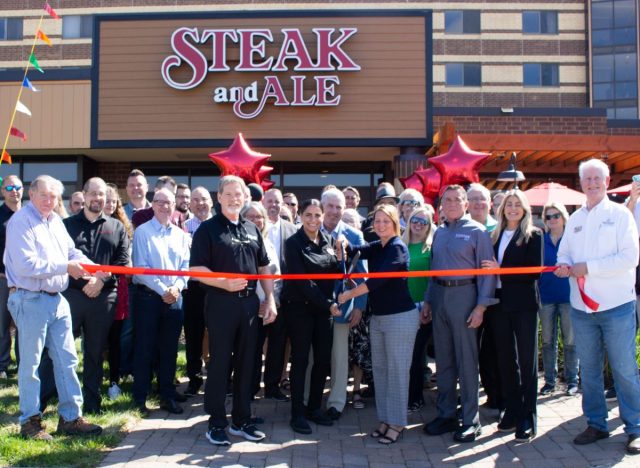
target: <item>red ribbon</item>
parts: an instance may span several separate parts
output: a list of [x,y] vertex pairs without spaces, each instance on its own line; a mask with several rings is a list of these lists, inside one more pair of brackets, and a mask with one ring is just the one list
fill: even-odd
[[[220,272],[203,272],[182,270],[178,271],[148,268],[105,265],[83,264],[82,266],[90,273],[95,273],[99,271],[115,274],[169,276],[187,276],[191,278],[213,278],[234,279],[241,278],[249,280],[270,279],[295,280],[338,280],[364,278],[384,278],[460,276],[506,275],[517,274],[535,274],[551,272],[555,271],[558,267],[554,266],[517,267],[488,269],[461,269],[418,271],[407,271],[360,273],[342,274],[344,273],[322,274],[251,274]],[[595,312],[600,306],[584,292],[584,278],[578,278],[578,285],[581,296],[585,304]]]

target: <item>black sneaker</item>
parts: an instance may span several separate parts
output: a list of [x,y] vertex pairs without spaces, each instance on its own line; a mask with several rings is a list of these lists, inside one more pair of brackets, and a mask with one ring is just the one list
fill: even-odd
[[330,418],[332,420],[338,420],[341,416],[342,413],[335,408],[334,407],[330,407],[326,412],[326,416]]
[[231,443],[224,429],[224,428],[214,428],[209,429],[205,434],[210,443],[214,445],[223,446],[227,446],[231,445]]
[[429,435],[441,435],[449,432],[453,432],[459,430],[459,424],[457,418],[446,418],[438,417],[423,426],[423,432]]
[[545,384],[540,390],[540,395],[548,395],[552,394],[555,390],[555,386],[554,384],[546,383]]
[[311,411],[307,411],[306,415],[306,419],[310,420],[319,425],[324,426],[332,426],[334,421],[330,417],[324,413],[319,409]]
[[251,424],[245,424],[240,427],[238,427],[232,424],[229,429],[229,433],[235,436],[243,437],[247,440],[257,442],[265,439],[266,435],[262,432],[258,430],[255,425]]
[[605,397],[606,401],[615,401],[617,398],[617,393],[615,387],[611,387],[605,391]]
[[567,397],[568,396],[575,396],[578,392],[578,385],[576,384],[568,384],[566,392]]
[[312,433],[312,430],[306,419],[303,417],[300,416],[291,418],[290,425],[294,432],[307,435]]
[[408,407],[408,413],[415,413],[420,411],[425,405],[425,403],[423,402],[413,402],[415,403],[411,403]]
[[189,396],[194,396],[198,395],[200,389],[203,383],[203,379],[199,377],[195,377],[195,378],[189,380],[189,383],[185,391],[184,390],[184,395]]

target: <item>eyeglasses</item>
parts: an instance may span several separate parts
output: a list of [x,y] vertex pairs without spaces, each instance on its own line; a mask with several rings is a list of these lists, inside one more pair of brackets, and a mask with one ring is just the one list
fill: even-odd
[[546,215],[544,219],[548,221],[554,219],[559,219],[563,216],[559,213],[555,213],[557,214]]
[[471,202],[487,202],[487,200],[485,198],[481,197],[471,197],[473,198],[468,198],[468,201]]
[[23,187],[20,185],[7,185],[7,186],[3,188],[9,192],[16,190],[14,191],[20,191]]
[[423,226],[427,226],[429,223],[429,221],[425,219],[413,216],[410,220],[410,223],[415,224],[419,224]]
[[299,205],[297,203],[289,202],[285,202],[286,205],[291,206],[295,206]]
[[401,202],[401,204],[406,205],[412,206],[416,206],[420,205],[420,202],[415,200],[405,200]]

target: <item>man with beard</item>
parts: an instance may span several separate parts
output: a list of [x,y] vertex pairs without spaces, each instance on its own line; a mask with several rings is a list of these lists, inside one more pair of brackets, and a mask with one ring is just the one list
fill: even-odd
[[[63,294],[70,306],[73,333],[75,337],[83,336],[84,371],[83,377],[84,413],[99,413],[101,405],[100,389],[103,376],[103,351],[106,347],[110,328],[113,321],[117,296],[115,277],[109,276],[102,280],[95,277],[88,279],[70,279],[68,288]],[[77,249],[96,264],[107,265],[127,266],[129,262],[129,239],[121,222],[103,213],[106,197],[106,184],[104,180],[96,177],[88,180],[83,187],[84,207],[79,213],[64,220],[65,226]]]
[[[258,344],[264,343],[264,339],[268,336],[268,344],[265,362],[264,380],[265,390],[265,398],[285,402],[290,399],[280,390],[279,386],[284,360],[286,341],[287,336],[283,317],[278,314],[274,323],[264,329]],[[268,236],[275,249],[281,272],[286,270],[284,255],[284,242],[297,231],[296,226],[292,223],[280,218],[280,211],[284,202],[281,190],[272,188],[266,191],[262,203],[266,210],[269,219],[267,224]]]
[[[242,278],[199,278],[206,291],[205,319],[210,335],[209,347],[212,358],[209,363],[204,402],[205,411],[210,415],[206,437],[213,445],[231,445],[225,430],[228,424],[225,403],[228,377],[233,355],[233,398],[231,434],[253,441],[259,441],[265,438],[265,434],[257,429],[251,420],[250,401],[254,362],[258,332],[258,313],[260,304],[256,291],[256,281]],[[269,259],[262,236],[255,225],[240,216],[245,200],[245,182],[237,176],[225,176],[220,179],[217,195],[221,212],[204,222],[194,235],[189,270],[203,272],[224,272],[246,274],[270,274]],[[263,324],[269,324],[275,319],[276,311],[272,279],[261,279],[261,285],[265,293]]]
[[194,215],[190,210],[190,206],[192,193],[188,185],[183,183],[177,183],[176,200],[176,211],[180,218],[180,226],[184,226],[184,224],[187,220],[192,219]]
[[146,198],[146,194],[148,191],[148,183],[143,172],[138,169],[133,169],[129,174],[127,181],[126,190],[129,201],[124,207],[125,212],[130,221],[134,214],[139,210],[152,207]]

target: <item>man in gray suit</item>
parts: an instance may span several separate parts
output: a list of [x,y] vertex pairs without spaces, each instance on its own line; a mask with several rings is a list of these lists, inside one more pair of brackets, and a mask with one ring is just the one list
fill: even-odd
[[[286,341],[286,333],[284,319],[279,312],[275,321],[269,325],[265,326],[259,344],[259,346],[268,335],[269,340],[265,362],[264,382],[265,388],[265,397],[285,402],[290,399],[281,391],[279,386],[281,374],[284,364],[284,357]],[[268,218],[268,236],[276,251],[281,271],[286,272],[286,268],[284,256],[284,242],[297,231],[297,227],[292,223],[280,218],[280,210],[283,204],[283,196],[279,189],[272,188],[266,191],[262,200],[263,205],[267,211]]]

